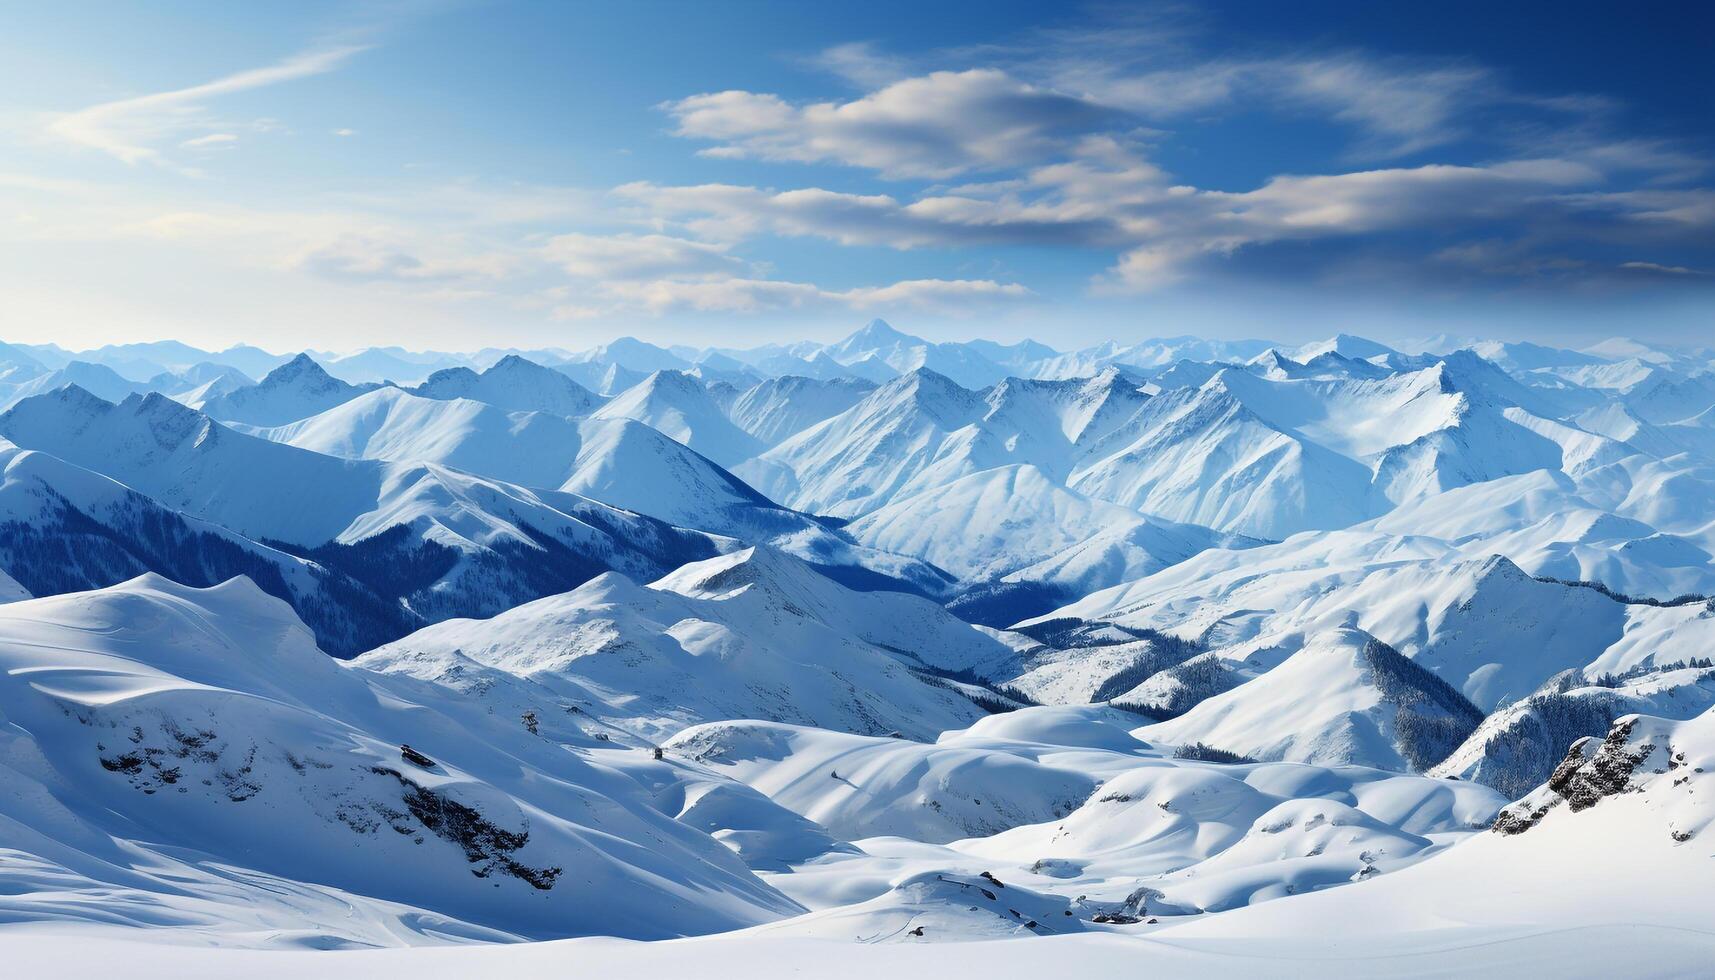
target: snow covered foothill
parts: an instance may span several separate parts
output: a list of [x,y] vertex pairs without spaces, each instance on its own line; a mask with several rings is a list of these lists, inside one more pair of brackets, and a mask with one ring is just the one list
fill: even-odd
[[792,557],[761,547],[685,566],[646,587],[615,573],[603,575],[575,590],[517,606],[489,620],[448,620],[386,645],[357,660],[368,669],[436,680],[461,677],[466,659],[544,684],[573,700],[584,712],[638,739],[657,743],[690,724],[728,718],[760,718],[878,735],[897,730],[923,738],[967,722],[982,713],[971,701],[947,688],[926,683],[911,668],[941,663],[946,671],[1005,662],[1011,650],[954,618],[930,601],[901,593],[857,592],[838,585]]
[[[0,699],[8,792],[1,802],[14,859],[3,866],[3,919],[118,922],[241,933],[248,920],[276,934],[248,940],[303,946],[513,937],[540,938],[620,930],[642,937],[664,937],[750,925],[794,912],[795,905],[755,879],[726,848],[654,809],[636,785],[519,723],[453,703],[413,704],[381,680],[326,657],[288,607],[241,579],[197,590],[145,575],[109,589],[0,606]],[[215,918],[206,897],[253,910]]]
[[[689,729],[669,745],[669,754],[735,776],[795,810],[832,819],[851,829],[856,848],[828,851],[765,877],[816,913],[768,930],[864,940],[939,942],[967,938],[953,923],[968,913],[977,932],[999,929],[1016,936],[1049,935],[1156,917],[1195,916],[1390,874],[1483,831],[1506,799],[1480,785],[1351,767],[1336,768],[1274,763],[1222,764],[1179,759],[1126,733],[1124,713],[1096,706],[1031,708],[990,717],[963,731],[946,733],[933,747],[896,739],[864,739],[774,725],[724,723]],[[1065,813],[989,835],[933,842],[922,834],[957,837],[948,819],[993,820],[985,810],[997,801],[973,795],[995,772],[1036,783],[1065,771],[1090,773],[1100,784]],[[1036,900],[1050,902],[1057,921],[1032,928],[1009,914]],[[887,803],[881,826],[863,820],[863,796]],[[1002,805],[1015,805],[1019,788],[990,785]],[[929,801],[932,816],[892,805],[913,798]],[[902,819],[914,826],[932,818],[939,822],[898,837]],[[900,935],[919,924],[926,928],[921,936]]]
[[1139,737],[1174,744],[1204,743],[1254,759],[1306,762],[1328,765],[1354,764],[1401,771],[1424,771],[1436,765],[1468,738],[1484,714],[1434,674],[1359,629],[1342,628],[1306,638],[1304,645],[1278,666],[1245,683],[1203,700],[1178,718],[1141,728]]
[[1016,826],[1057,819],[1072,811],[1095,787],[1095,781],[1082,773],[1038,763],[1007,753],[964,748],[956,744],[930,745],[899,738],[850,735],[764,722],[718,722],[686,729],[665,744],[668,751],[695,760],[756,789],[846,840],[893,835],[933,843],[988,836]]

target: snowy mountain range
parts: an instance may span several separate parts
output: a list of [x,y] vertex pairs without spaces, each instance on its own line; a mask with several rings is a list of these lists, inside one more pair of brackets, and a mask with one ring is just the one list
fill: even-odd
[[[1383,343],[1345,334],[1302,345],[1177,337],[1058,351],[1035,341],[925,341],[876,320],[839,342],[689,349],[624,338],[590,350],[271,352],[156,343],[73,350],[0,344],[0,938],[46,928],[128,948],[144,935],[230,949],[239,973],[258,963],[245,949],[516,943],[611,964],[603,940],[701,937],[638,952],[672,968],[737,969],[759,950],[808,967],[851,944],[969,947],[969,960],[922,948],[900,963],[1013,971],[1048,949],[1134,972],[1139,962],[1227,973],[1240,946],[1282,958],[1339,922],[1359,922],[1350,971],[1471,973],[1483,948],[1556,962],[1619,925],[1659,939],[1665,976],[1715,950],[1697,912],[1715,898],[1703,866],[1715,852],[1715,446],[1715,353],[1616,340],[1579,350],[1492,340]],[[423,962],[397,949],[374,954],[401,972]],[[491,950],[491,969],[542,953]]]

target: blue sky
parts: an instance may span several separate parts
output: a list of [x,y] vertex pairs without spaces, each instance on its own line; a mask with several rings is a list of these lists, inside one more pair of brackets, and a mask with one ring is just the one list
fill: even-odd
[[274,348],[584,346],[628,333],[664,342],[732,345],[841,334],[874,315],[932,338],[1032,336],[1058,346],[1182,333],[1302,339],[1344,330],[1390,339],[1445,333],[1573,342],[1623,334],[1669,342],[1707,340],[1715,296],[1715,7],[1704,3],[1404,4],[1059,5],[988,3],[443,3],[15,5],[3,15],[0,54],[0,339],[80,345],[171,337],[214,346],[244,341]]

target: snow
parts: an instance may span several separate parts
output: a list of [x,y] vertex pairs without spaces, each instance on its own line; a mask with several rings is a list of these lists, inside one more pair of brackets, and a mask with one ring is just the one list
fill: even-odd
[[713,464],[647,426],[624,419],[573,419],[545,412],[509,411],[471,399],[430,399],[390,387],[368,393],[318,415],[285,426],[251,430],[256,436],[330,456],[397,462],[432,463],[527,486],[553,488],[581,494],[678,523],[724,530],[711,516],[723,508],[768,505]]
[[[612,933],[607,917],[621,916],[637,936],[668,936],[751,924],[792,912],[794,905],[755,879],[724,848],[657,812],[635,785],[541,738],[520,738],[517,719],[491,718],[449,703],[446,711],[405,700],[382,679],[323,656],[288,608],[241,579],[200,591],[148,575],[106,590],[0,606],[0,709],[7,718],[5,824],[15,857],[4,865],[5,919],[103,922],[223,931],[285,946],[466,939]],[[457,804],[518,838],[483,832],[460,839],[453,824],[426,823],[411,794],[445,809]],[[425,767],[400,758],[404,741],[434,763]],[[218,910],[229,903],[250,910],[231,918]]]
[[610,419],[628,418],[643,422],[719,464],[729,466],[755,455],[763,449],[760,441],[735,425],[712,399],[697,379],[676,371],[658,371],[615,397],[594,414],[593,418]]
[[980,711],[958,694],[922,682],[907,667],[926,663],[951,669],[1010,660],[1009,650],[925,600],[898,593],[860,593],[845,589],[785,554],[755,548],[691,564],[646,587],[613,573],[600,576],[576,590],[517,606],[490,620],[448,620],[384,646],[357,660],[367,668],[434,679],[458,676],[467,660],[546,684],[587,707],[583,710],[647,742],[658,742],[691,723],[726,718],[761,718],[878,735],[898,730],[924,738],[975,718]]
[[27,398],[61,389],[69,385],[75,385],[104,397],[118,401],[135,392],[148,389],[144,384],[126,379],[105,365],[73,361],[51,372],[30,375],[19,380],[17,384],[6,384],[12,380],[11,374],[0,384],[0,410],[8,408]]
[[211,353],[178,343],[0,349],[0,832],[0,947],[15,973],[448,974],[770,975],[1123,973],[1281,975],[1697,974],[1715,953],[1709,926],[1715,650],[1715,386],[1708,354],[1616,340],[1581,352],[1485,339],[1427,341],[1423,355],[1346,334],[1293,349],[1264,341],[1130,340],[1064,353],[1034,342],[929,342],[877,320],[841,342],[668,349],[629,338],[589,351]]
[[705,557],[724,545],[704,534],[688,532],[569,493],[530,489],[433,464],[341,459],[243,434],[155,393],[113,405],[73,387],[28,400],[0,417],[0,433],[27,448],[53,445],[60,458],[106,475],[170,508],[252,539],[299,548],[372,542],[397,527],[405,530],[375,546],[434,565],[434,554],[421,555],[425,544],[452,550],[451,566],[418,581],[416,567],[368,571],[394,599],[408,600],[412,614],[434,621],[455,614],[488,614],[613,568],[651,577],[684,560]]
[[690,528],[746,540],[768,542],[818,564],[865,569],[933,594],[942,590],[942,573],[906,557],[874,553],[807,517],[774,504],[705,457],[647,425],[625,418],[571,419],[543,412],[510,412],[470,399],[429,399],[395,388],[382,388],[317,415],[286,426],[247,429],[256,436],[330,456],[408,464],[430,464],[524,486],[553,488]]
[[465,367],[452,367],[434,373],[412,391],[416,394],[427,398],[450,399],[460,398],[483,402],[505,410],[542,412],[569,417],[587,416],[603,403],[603,399],[563,374],[517,355],[508,355],[480,373]]
[[1064,817],[1095,789],[1096,782],[1083,773],[1046,766],[1013,755],[947,745],[925,745],[900,739],[850,735],[762,722],[718,722],[683,730],[667,743],[667,748],[739,780],[846,840],[894,835],[934,844],[990,835],[1026,824],[1036,824]]
[[218,420],[260,425],[278,425],[304,418],[345,402],[375,387],[374,383],[355,385],[332,377],[306,353],[273,369],[257,385],[235,389],[208,399],[198,406],[205,413]]
[[874,389],[872,383],[852,378],[815,379],[799,376],[785,376],[761,382],[743,392],[727,411],[732,421],[749,434],[770,447],[814,424],[848,409]]
[[[1357,764],[1405,772],[1414,769],[1399,730],[1399,714],[1404,706],[1375,679],[1375,669],[1363,656],[1373,638],[1357,629],[1341,628],[1308,637],[1284,662],[1254,680],[1203,701],[1176,719],[1138,729],[1140,738],[1179,745],[1200,743],[1259,760],[1280,760],[1328,765]],[[1448,748],[1463,741],[1481,716],[1476,715]]]
[[[888,505],[849,526],[859,540],[876,548],[916,555],[968,580],[981,581],[1000,577],[1019,568],[1049,558],[1100,533],[1114,531],[1125,534],[1149,522],[1124,508],[1091,500],[1057,486],[1036,467],[1025,464],[987,470]],[[1140,576],[1152,556],[1146,554],[1121,580]],[[1190,549],[1157,561],[1151,571],[1190,556]]]

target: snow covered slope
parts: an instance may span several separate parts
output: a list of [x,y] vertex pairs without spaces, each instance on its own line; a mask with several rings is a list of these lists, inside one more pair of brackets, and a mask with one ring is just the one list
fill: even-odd
[[611,568],[650,578],[693,558],[708,557],[717,547],[709,538],[572,494],[531,490],[432,464],[339,459],[243,434],[157,394],[112,405],[74,387],[26,401],[0,417],[0,433],[27,448],[51,447],[59,457],[111,477],[167,507],[347,570],[385,594],[407,599],[416,614],[432,621],[451,615],[492,614],[526,599],[567,589]]
[[431,463],[526,486],[556,488],[686,527],[754,542],[772,542],[816,564],[851,571],[846,580],[866,579],[871,587],[892,587],[938,595],[946,587],[945,575],[937,569],[903,556],[876,553],[812,518],[773,503],[706,458],[644,424],[627,418],[572,419],[540,412],[507,412],[475,400],[429,400],[396,388],[380,388],[328,411],[286,426],[248,429],[254,435],[332,456],[406,463]]
[[631,419],[645,423],[723,466],[729,467],[760,452],[763,446],[760,440],[736,426],[712,399],[699,381],[680,371],[658,371],[616,396],[593,415],[600,419]]
[[1254,759],[1336,765],[1355,764],[1399,771],[1426,771],[1444,759],[1474,731],[1484,714],[1433,674],[1358,629],[1340,629],[1310,637],[1285,662],[1235,689],[1206,699],[1178,718],[1139,729],[1140,738],[1177,745],[1204,744]]
[[873,383],[854,378],[813,379],[801,376],[784,376],[759,383],[742,392],[728,410],[729,418],[742,429],[769,447],[813,425],[848,409],[874,389]]
[[[187,945],[309,947],[491,943],[597,932],[651,938],[739,930],[682,945],[437,951],[453,960],[378,957],[363,970],[649,973],[896,971],[1239,975],[1465,975],[1507,972],[1693,974],[1708,961],[1710,719],[1715,708],[1715,401],[1709,353],[1616,342],[1583,352],[1478,340],[1385,344],[1345,335],[1302,347],[1175,338],[1059,352],[1035,343],[930,343],[875,322],[842,342],[699,349],[624,340],[587,353],[357,351],[338,360],[351,379],[438,371],[418,389],[343,386],[303,358],[233,391],[222,359],[183,345],[120,345],[85,356],[45,346],[0,351],[0,391],[40,384],[0,420],[0,643],[0,949],[16,970],[51,935],[65,948],[142,935]],[[41,380],[81,359],[119,400]],[[150,947],[107,974],[196,966]],[[238,401],[272,421],[218,420],[193,408]],[[338,975],[336,954],[292,969]]]
[[1232,538],[1197,527],[1147,518],[1125,508],[1090,499],[1058,485],[1034,465],[1018,464],[985,470],[896,501],[853,522],[848,529],[860,541],[875,548],[917,556],[969,581],[984,582],[1006,577],[1048,585],[1068,594],[1081,595],[1157,571]]
[[49,373],[27,373],[14,384],[7,384],[12,378],[0,379],[0,409],[8,408],[22,400],[74,384],[111,400],[120,400],[133,393],[150,390],[147,384],[124,378],[107,366],[79,361],[73,361]]
[[877,318],[843,340],[824,349],[821,353],[871,381],[886,380],[876,368],[883,364],[894,377],[920,370],[929,370],[945,376],[966,387],[978,388],[997,383],[1007,372],[969,345],[957,343],[933,343],[900,332],[884,321]]
[[841,734],[770,722],[718,722],[685,729],[667,743],[668,750],[729,774],[846,840],[896,835],[933,844],[971,837],[986,837],[1014,827],[1059,819],[1071,812],[1094,790],[1098,782],[1085,773],[1042,765],[1014,755],[948,745],[929,745],[894,738]]
[[981,713],[971,702],[950,690],[921,681],[909,668],[925,664],[955,670],[1007,660],[1011,651],[925,600],[897,593],[858,593],[838,585],[789,556],[765,549],[748,550],[687,565],[647,587],[615,574],[604,575],[573,591],[527,603],[489,620],[454,620],[435,625],[380,648],[357,661],[368,669],[406,673],[431,680],[456,678],[471,662],[526,677],[574,698],[586,712],[646,740],[657,741],[692,723],[723,718],[761,718],[871,734],[899,731],[921,738],[966,723]]
[[1434,773],[1490,784],[1512,798],[1520,797],[1549,779],[1564,756],[1566,747],[1583,738],[1604,736],[1620,716],[1643,713],[1674,720],[1693,718],[1715,707],[1715,668],[1705,659],[1641,666],[1620,674],[1603,673],[1586,676],[1583,671],[1568,671],[1537,693],[1494,711],[1465,743],[1434,768]]
[[769,494],[801,509],[847,517],[858,516],[905,497],[994,467],[1029,463],[1061,482],[1077,461],[1142,410],[1149,397],[1121,375],[1111,371],[1090,379],[1058,382],[1008,380],[984,392],[969,391],[934,371],[918,370],[881,387],[848,410],[802,432],[736,471]]
[[531,733],[514,717],[494,717],[456,705],[415,703],[388,679],[341,666],[321,653],[287,606],[241,579],[199,591],[147,575],[108,589],[0,606],[0,769],[9,791],[0,797],[8,860],[0,865],[7,918],[51,916],[61,922],[125,922],[267,932],[269,944],[313,948],[330,944],[552,937],[600,932],[657,938],[728,929],[791,914],[795,905],[754,878],[725,847],[656,810],[636,783],[586,759],[584,747]]
[[453,367],[436,372],[411,391],[416,395],[437,399],[468,399],[487,403],[509,411],[535,411],[570,417],[589,415],[606,401],[563,373],[516,355],[507,355],[480,373],[467,367]]
[[391,597],[339,570],[248,539],[219,526],[177,513],[110,479],[45,454],[0,444],[0,568],[5,574],[4,599],[52,595],[108,586],[153,571],[185,584],[208,587],[244,574],[270,595],[286,600],[312,628],[324,650],[347,657],[422,625],[420,617]]
[[615,366],[640,375],[646,375],[661,371],[682,371],[693,367],[690,362],[666,349],[632,337],[623,337],[609,343],[569,355],[564,362],[568,365],[584,365]]
[[[738,474],[777,500],[808,511],[854,518],[981,471],[1009,465],[1031,465],[1068,489],[1163,519],[1274,539],[1304,530],[1341,528],[1382,515],[1400,504],[1544,468],[1581,480],[1605,480],[1604,471],[1646,459],[1635,447],[1561,419],[1568,400],[1520,382],[1467,350],[1433,358],[1388,354],[1371,363],[1328,350],[1302,365],[1275,354],[1279,372],[1201,364],[1190,384],[1163,388],[1154,399],[1114,368],[1092,378],[1067,382],[1006,380],[988,391],[970,391],[931,371],[918,371],[889,383],[844,412],[801,432],[737,468]],[[1701,443],[1689,433],[1680,439],[1658,437],[1657,447]]]

